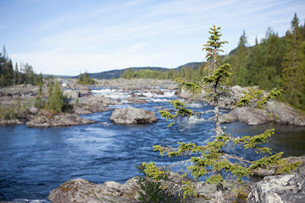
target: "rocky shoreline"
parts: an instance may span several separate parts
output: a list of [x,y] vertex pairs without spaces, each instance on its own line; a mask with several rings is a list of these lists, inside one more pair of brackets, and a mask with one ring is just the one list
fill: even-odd
[[[62,113],[54,120],[43,117],[43,113],[36,114],[34,120],[31,112],[26,114],[25,117],[17,119],[0,119],[0,124],[18,124],[25,123],[32,127],[41,127],[64,126],[87,124],[91,122],[82,119],[81,117],[77,118],[77,115],[87,114],[112,110],[108,105],[117,105],[122,104],[120,100],[116,100],[101,96],[93,96],[90,88],[77,84],[75,80],[69,79],[68,85],[64,88],[64,95],[71,99],[70,103],[75,107],[71,115],[64,116]],[[229,109],[229,113],[220,115],[220,123],[228,123],[237,121],[246,123],[249,125],[258,125],[273,122],[286,125],[305,126],[305,116],[300,114],[294,109],[283,103],[275,101],[269,102],[265,104],[263,109],[252,108],[248,106],[244,107],[235,107],[236,102],[243,96],[247,89],[239,86],[234,86],[229,89],[229,94],[225,97],[221,97],[219,103],[220,108]],[[176,90],[178,87],[176,83],[172,81],[168,81],[147,79],[136,79],[132,80],[120,79],[112,80],[98,80],[96,86],[101,87],[114,88],[123,91],[127,91],[131,92],[136,91],[155,93],[160,95],[165,94],[159,88],[172,90]],[[9,89],[5,89],[1,91],[0,102],[9,105],[11,100],[17,98],[22,98],[28,100],[37,95],[38,88],[36,87],[22,85],[22,86]],[[189,100],[198,100],[202,102],[207,102],[213,105],[208,99],[205,92],[203,92],[195,97],[188,91],[183,89],[178,93],[178,97]],[[137,104],[145,104],[144,96],[131,94],[127,101]],[[70,120],[64,123],[64,119]],[[77,99],[79,104],[75,105]],[[62,121],[62,125],[60,125],[59,121]]]
[[305,126],[305,118],[296,112],[296,110],[281,102],[273,101],[266,104],[264,109],[256,109],[249,107],[239,107],[235,108],[228,113],[220,115],[220,123],[228,123],[236,121],[244,122],[250,125],[257,125],[264,124],[269,122],[273,122],[285,125]]
[[[222,192],[224,199],[220,202],[247,202],[251,203],[262,202],[268,203],[281,202],[298,203],[305,199],[305,156],[301,157],[291,157],[287,159],[290,161],[303,161],[303,164],[298,167],[293,173],[285,175],[277,175],[273,174],[265,177],[266,173],[260,173],[260,175],[265,176],[262,181],[254,182],[244,182],[242,189],[238,196],[234,191],[234,187],[238,184],[233,180],[225,180],[225,187]],[[123,184],[112,181],[108,181],[103,184],[95,184],[83,179],[73,179],[52,190],[48,197],[51,202],[139,202],[139,193],[141,189],[137,182],[137,177],[133,177]],[[215,184],[207,184],[201,181],[196,181],[186,178],[182,178],[178,173],[170,172],[169,179],[161,183],[171,188],[182,188],[182,181],[186,181],[190,180],[194,186],[197,196],[187,200],[189,202],[217,202],[216,199],[217,190]]]
[[305,156],[301,156],[299,157],[288,157],[287,159],[289,163],[297,161],[301,161],[302,163],[294,172],[290,174],[278,175],[274,174],[275,170],[272,168],[268,170],[262,171],[257,174],[265,176],[262,180],[257,182],[252,188],[247,198],[247,203],[253,203],[262,202],[271,203],[275,202],[292,203],[296,203],[303,202],[305,198]]
[[[48,197],[51,202],[102,202],[106,203],[111,202],[141,202],[139,199],[140,196],[139,193],[141,190],[143,192],[137,182],[139,177],[134,177],[122,184],[112,181],[108,181],[103,184],[94,184],[84,179],[73,179],[64,183],[57,188],[53,189],[50,193]],[[203,182],[199,181],[193,181],[191,180],[198,197],[192,197],[185,200],[188,202],[210,202],[214,199],[217,192],[216,185],[211,184],[207,184]],[[179,174],[171,172],[170,173],[169,179],[161,183],[172,188],[179,188],[183,186],[182,181],[188,181],[191,179],[185,178],[181,178]],[[233,181],[225,181],[226,189],[222,192],[225,198],[225,202],[232,202],[240,200],[233,191],[234,187],[236,183]],[[255,183],[247,182],[243,190],[244,193],[250,193],[250,188],[254,187]],[[182,191],[170,191],[175,193],[179,193]]]
[[[29,85],[21,85],[13,87],[0,89],[0,104],[4,106],[12,107],[18,103],[26,104],[28,106],[23,110],[22,115],[17,118],[0,119],[0,125],[15,124],[25,124],[30,127],[63,127],[68,126],[90,124],[95,123],[94,121],[80,117],[80,115],[113,110],[114,109],[107,106],[123,104],[119,99],[115,100],[102,96],[92,95],[91,88],[77,84],[75,79],[68,79],[67,85],[63,88],[63,94],[71,99],[70,105],[74,107],[72,112],[55,114],[53,112],[41,109],[41,110],[34,107],[34,100],[39,88]],[[97,80],[96,87],[104,87],[113,88],[124,91],[136,91],[140,90],[145,93],[149,92],[159,94],[165,94],[159,88],[170,89],[176,89],[177,85],[171,81],[144,79],[136,79],[132,80],[120,79],[115,79],[113,80]],[[143,98],[144,95],[137,96],[132,93],[127,101],[137,104],[147,103]],[[145,119],[138,115],[137,115],[136,120],[129,124],[147,123]],[[156,116],[150,115],[147,122],[156,122]],[[134,110],[132,110],[130,116],[140,113]],[[46,86],[42,89],[45,96],[47,93]],[[126,122],[122,124],[128,124]],[[14,101],[12,105],[12,100]]]
[[[229,94],[225,97],[220,97],[219,104],[219,108],[229,109],[231,112],[224,114],[220,115],[219,119],[221,123],[228,123],[237,121],[246,123],[249,125],[257,125],[264,124],[269,122],[273,122],[285,125],[305,126],[305,116],[300,114],[294,109],[286,104],[280,102],[274,101],[267,102],[262,109],[254,108],[249,106],[241,107],[236,107],[235,104],[244,96],[244,92],[248,92],[248,89],[243,87],[238,86],[234,86],[231,88],[229,88]],[[196,100],[209,103],[211,106],[214,103],[209,101],[205,92],[195,96],[189,91],[182,89],[179,95],[182,98],[189,100]]]
[[82,118],[78,115],[74,113],[68,113],[70,114],[65,113],[53,114],[50,111],[42,110],[33,118],[25,124],[29,127],[57,127],[70,126],[79,125],[92,124],[97,122],[88,119]]

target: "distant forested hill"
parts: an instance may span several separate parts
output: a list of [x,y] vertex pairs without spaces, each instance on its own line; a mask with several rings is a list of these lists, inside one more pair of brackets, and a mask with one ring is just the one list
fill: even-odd
[[[118,70],[114,70],[101,72],[95,73],[88,73],[89,77],[99,79],[105,79],[120,78],[124,71],[130,70],[139,71],[147,69],[160,71],[164,71],[168,70],[167,68],[157,67],[130,67],[132,68],[127,68]],[[77,77],[79,76],[74,76]]]
[[202,65],[203,62],[191,62],[180,66],[175,69],[177,70],[181,70],[183,68],[187,68],[198,69],[200,65]]
[[[163,72],[163,73],[171,70],[178,71],[179,71],[182,69],[190,68],[194,69],[198,69],[198,67],[203,63],[201,62],[193,62],[182,65],[176,68],[168,69],[170,68],[158,67],[132,67],[123,69],[106,71],[94,73],[88,73],[89,77],[99,79],[108,79],[117,78],[115,79],[122,77],[122,76],[125,71],[128,72],[139,72],[148,71],[148,70],[152,72]],[[72,78],[78,78],[78,74],[77,76],[73,76]]]

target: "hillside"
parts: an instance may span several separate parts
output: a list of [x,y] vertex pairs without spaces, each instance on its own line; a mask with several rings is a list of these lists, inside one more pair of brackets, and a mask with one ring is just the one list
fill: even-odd
[[[99,79],[105,79],[120,78],[124,71],[129,70],[139,71],[149,69],[155,71],[159,71],[176,70],[180,70],[185,67],[186,68],[191,68],[196,69],[203,63],[201,62],[193,62],[189,63],[179,66],[176,68],[171,69],[162,67],[133,67],[116,70],[105,71],[101,72],[93,73],[88,73],[89,77]],[[73,76],[72,78],[78,78],[78,74],[77,76]]]
[[180,66],[174,69],[178,70],[181,70],[183,68],[187,68],[198,69],[198,67],[204,62],[191,62]]
[[[124,71],[129,70],[127,69],[136,70],[143,70],[148,69],[153,70],[164,71],[168,70],[167,68],[157,67],[129,67],[131,68],[127,68],[118,70],[105,71],[96,73],[88,73],[88,75],[92,78],[101,79],[105,79],[120,78]],[[79,76],[74,76],[77,77]]]

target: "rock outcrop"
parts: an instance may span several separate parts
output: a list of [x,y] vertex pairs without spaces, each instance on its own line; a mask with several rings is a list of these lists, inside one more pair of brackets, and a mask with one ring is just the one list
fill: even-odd
[[276,122],[282,124],[286,124],[300,126],[305,126],[305,117],[300,115],[296,110],[289,106],[283,103],[274,101],[275,102],[268,102],[266,105],[266,111],[270,114],[272,115],[272,119]]
[[94,184],[86,180],[82,179],[73,179],[63,184],[59,187],[52,190],[48,197],[51,202],[73,202],[78,203],[89,202],[93,203],[98,202],[135,202],[137,199],[137,195],[138,187],[135,178],[129,180],[124,184],[120,184],[116,182],[112,181],[106,182],[103,184]]
[[244,122],[245,122],[250,125],[257,125],[266,123],[270,121],[271,121],[271,119],[267,114],[266,112],[260,109],[254,109],[250,107],[246,106],[247,107],[239,107],[234,109],[228,113],[227,114],[223,114],[219,117],[220,123],[228,123],[237,121]]
[[[263,106],[263,109],[253,108],[249,106],[243,107],[235,107],[235,105],[244,95],[248,90],[247,88],[238,86],[234,86],[229,88],[225,96],[220,96],[218,104],[220,108],[224,108],[232,110],[226,114],[222,114],[219,119],[221,123],[227,123],[237,121],[244,122],[250,125],[256,125],[263,124],[269,122],[274,122],[284,124],[299,126],[305,126],[305,116],[300,115],[296,110],[289,106],[285,104],[280,102],[274,101],[269,102]],[[214,104],[208,99],[207,94],[203,91],[198,95],[193,95],[189,90],[182,89],[178,96],[186,99],[197,100],[204,102],[208,102],[212,106]],[[256,86],[252,88],[257,88]]]
[[262,181],[258,182],[252,190],[248,197],[247,202],[250,203],[258,203],[262,202],[267,203],[285,203],[283,202],[292,203],[297,203],[304,202],[305,198],[305,174],[291,174],[289,175],[267,176]]
[[87,114],[91,113],[102,112],[112,110],[112,108],[108,108],[109,105],[116,105],[121,103],[119,102],[103,96],[89,96],[87,97],[81,98],[80,97],[79,102],[75,110],[75,113],[80,114]]
[[26,125],[30,127],[54,127],[71,126],[78,125],[91,124],[96,122],[88,119],[86,119],[81,117],[76,114],[61,113],[57,114],[53,114],[52,112],[45,110],[41,110],[39,114],[31,119],[30,121],[26,122]]
[[263,124],[269,122],[274,122],[282,124],[286,124],[298,126],[305,126],[305,118],[300,115],[292,108],[280,102],[273,101],[266,104],[263,109],[253,108],[248,106],[244,107],[239,107],[235,108],[227,114],[222,114],[219,119],[221,123],[227,123],[237,121],[244,122],[250,125],[256,125]]
[[10,119],[8,120],[4,119],[0,119],[0,125],[10,125],[21,124],[24,122],[22,120],[18,119]]
[[[294,173],[286,175],[266,176],[262,181],[256,182],[244,182],[237,198],[235,191],[237,184],[234,180],[225,180],[225,188],[220,192],[222,197],[222,202],[245,202],[246,198],[248,203],[258,203],[262,202],[267,203],[279,202],[288,203],[295,203],[304,202],[305,196],[305,163],[303,163]],[[134,202],[138,202],[140,187],[137,182],[137,176],[128,180],[126,183],[122,184],[112,181],[108,181],[103,184],[95,184],[83,179],[73,179],[52,190],[48,197],[51,202]],[[164,185],[173,194],[181,194],[181,190],[183,181],[191,181],[198,196],[189,199],[189,202],[217,202],[216,198],[219,192],[215,184],[206,184],[205,182],[192,180],[186,177],[182,177],[178,174],[170,171],[168,180],[161,181],[161,187]],[[305,156],[299,157],[287,157],[288,162],[301,161],[305,160]]]
[[106,106],[111,105],[119,104],[120,103],[116,101],[106,97],[100,96],[87,96],[89,97],[80,98],[77,105],[75,105],[74,113],[78,114],[79,115],[94,113],[98,112],[102,112],[112,110],[112,108],[109,108]]
[[[275,172],[275,168],[271,168],[268,170],[257,171],[255,174],[256,175],[265,176],[264,178],[263,180],[256,183],[249,194],[247,200],[248,203],[257,203],[261,202],[268,203],[272,203],[276,202],[280,203],[295,203],[304,202],[305,198],[305,156],[296,157],[292,156],[286,158],[289,164],[290,163],[298,161],[304,162],[291,174],[281,175],[274,175]],[[267,176],[264,175],[272,175],[274,176]]]
[[[230,88],[229,87],[228,92],[225,96],[221,96],[219,99],[218,104],[220,108],[233,109],[234,109],[236,103],[243,95],[244,97],[244,92],[247,92],[248,90],[247,88],[238,86],[234,86]],[[210,100],[210,97],[208,97],[206,92],[203,89],[198,95],[197,93],[195,94],[191,93],[189,90],[183,89],[179,92],[178,96],[185,99],[194,100],[210,103],[208,104],[213,105],[213,101]]]
[[156,122],[157,120],[156,114],[153,112],[145,110],[132,107],[127,107],[129,108],[119,109],[115,109],[112,114],[110,118],[110,120],[117,124],[142,124]]
[[[130,179],[124,184],[122,184],[112,181],[105,182],[104,184],[94,184],[86,180],[82,179],[73,179],[52,190],[48,197],[51,202],[67,202],[65,203],[74,202],[79,202],[77,203],[86,202],[108,202],[141,202],[138,200],[139,196],[139,192],[141,189],[137,182],[137,177],[133,177],[135,178]],[[215,199],[217,191],[215,184],[206,184],[200,181],[192,181],[194,185],[195,190],[199,197],[189,199],[188,198],[189,202],[213,202]],[[167,187],[170,191],[173,195],[173,193],[182,195],[180,188],[182,188],[182,181],[188,181],[188,178],[181,178],[181,176],[176,173],[171,172],[168,180],[162,182],[161,184]],[[222,193],[225,202],[232,202],[240,200],[233,191],[233,189],[236,185],[236,182],[232,181],[225,181],[226,188]],[[249,190],[254,183],[246,183],[243,192],[246,194],[250,192]]]

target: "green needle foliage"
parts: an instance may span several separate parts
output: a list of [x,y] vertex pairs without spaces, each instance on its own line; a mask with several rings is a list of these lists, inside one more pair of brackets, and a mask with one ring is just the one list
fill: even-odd
[[224,50],[220,49],[222,46],[222,45],[228,43],[227,41],[220,41],[220,37],[223,35],[219,33],[221,28],[219,27],[216,28],[215,24],[209,31],[210,35],[209,39],[205,45],[204,43],[202,50],[206,51],[206,60],[212,64],[213,64],[213,69],[216,70],[217,66],[216,62],[217,60],[217,55]]
[[246,106],[252,104],[257,108],[263,108],[263,105],[267,103],[267,102],[280,96],[281,94],[282,96],[283,91],[282,89],[276,90],[278,89],[274,89],[270,90],[268,94],[265,93],[265,91],[257,89],[254,89],[248,88],[248,91],[243,93],[246,94],[238,101],[236,105],[237,107]]
[[168,127],[172,126],[176,121],[178,118],[185,117],[185,116],[189,117],[193,115],[192,111],[185,108],[185,104],[182,102],[178,100],[173,100],[169,103],[171,103],[176,111],[175,115],[172,114],[167,111],[160,111],[158,112],[162,115],[160,116],[166,118],[166,120],[173,120],[173,121]]
[[78,82],[77,82],[78,84],[87,85],[94,85],[95,83],[95,81],[91,78],[89,77],[88,73],[85,72],[84,74],[80,74],[78,78]]
[[39,88],[38,93],[35,99],[35,107],[39,109],[44,107],[44,103],[42,99],[43,95],[42,88],[42,83],[39,83]]
[[177,202],[181,202],[180,192],[176,193],[175,193],[170,190],[171,186],[167,183],[169,176],[169,174],[167,170],[161,169],[154,164],[156,163],[151,162],[149,163],[143,163],[139,166],[137,166],[139,172],[144,174],[144,177],[137,177],[137,184],[139,185],[140,189],[139,193],[139,197],[138,199],[142,202],[150,202],[163,203],[168,202],[172,203]]
[[[208,139],[203,137],[203,143],[199,145],[190,142],[188,143],[178,142],[178,147],[174,148],[167,146],[157,145],[153,147],[155,151],[159,151],[161,155],[166,155],[169,157],[190,155],[190,163],[184,176],[189,172],[196,179],[206,175],[207,179],[206,182],[216,184],[220,192],[224,185],[224,174],[231,174],[235,176],[237,181],[242,183],[242,177],[248,177],[260,168],[268,169],[271,167],[276,167],[278,173],[288,173],[297,167],[301,163],[294,163],[290,164],[286,162],[281,158],[284,153],[271,154],[271,149],[263,145],[268,142],[268,138],[274,134],[274,129],[268,130],[258,135],[241,137],[234,137],[229,134],[225,134],[222,129],[218,118],[219,114],[218,100],[226,88],[222,85],[228,81],[231,74],[231,68],[230,64],[226,63],[222,65],[217,65],[217,55],[223,44],[228,43],[225,41],[220,41],[220,27],[213,26],[210,30],[211,35],[207,43],[203,49],[207,52],[206,57],[212,70],[210,75],[202,78],[201,82],[197,82],[193,83],[179,78],[177,81],[184,87],[190,89],[193,93],[197,93],[204,89],[208,92],[211,92],[215,107],[213,111],[215,115],[214,117],[215,123],[215,136]],[[236,105],[241,106],[252,104],[256,107],[261,108],[268,101],[280,95],[283,91],[274,89],[267,93],[261,90],[254,90],[250,89],[245,95]],[[161,116],[173,122],[170,125],[174,125],[177,119],[188,117],[196,114],[190,110],[179,100],[175,100],[171,102],[175,110],[175,115],[166,111],[160,111]],[[234,147],[239,146],[240,149],[253,149],[256,153],[265,155],[261,158],[254,161],[245,160],[243,157],[235,156]],[[161,171],[157,169],[155,163],[145,164],[143,165],[145,173],[156,181],[160,180]],[[193,186],[190,182],[185,182],[183,187],[181,188],[184,192],[184,197],[191,195],[196,196]]]
[[68,98],[65,97],[61,91],[59,82],[56,82],[54,87],[52,83],[51,83],[48,90],[48,96],[47,100],[48,100],[45,106],[46,109],[55,112],[53,113],[58,113],[70,111],[73,107],[67,102]]

